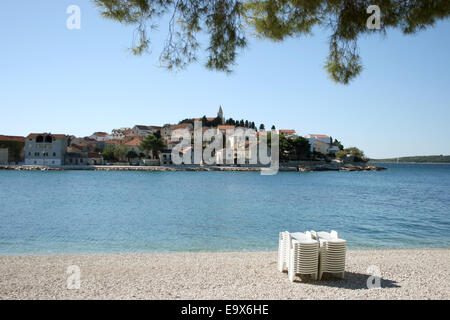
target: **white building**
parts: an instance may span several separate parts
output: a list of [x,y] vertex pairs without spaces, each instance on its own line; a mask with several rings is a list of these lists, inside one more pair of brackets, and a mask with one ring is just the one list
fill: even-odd
[[161,127],[157,126],[136,125],[135,125],[131,130],[131,132],[135,135],[141,135],[145,136],[153,134],[157,133],[156,132],[161,130]]
[[109,135],[105,132],[95,132],[90,136],[88,137],[95,140],[99,142],[103,142],[109,140],[111,140],[110,139]]
[[[312,152],[316,151],[318,152],[325,153],[321,151],[328,149],[326,154],[328,153],[331,146],[331,139],[329,136],[320,134],[309,134],[304,137],[309,140],[310,146],[310,151]],[[328,147],[324,146],[323,143],[329,144],[328,145]],[[317,144],[316,141],[321,141]],[[320,152],[319,150],[315,149],[320,149]]]

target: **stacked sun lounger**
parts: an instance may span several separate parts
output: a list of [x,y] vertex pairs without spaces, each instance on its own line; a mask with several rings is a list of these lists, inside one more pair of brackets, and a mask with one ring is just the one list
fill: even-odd
[[313,239],[310,232],[303,233],[299,232],[295,233],[290,233],[286,231],[279,234],[278,267],[279,271],[282,272],[287,268],[290,281],[294,281],[296,275],[303,274],[310,274],[315,279],[317,279],[318,271],[319,242]]
[[290,242],[290,247],[288,271],[288,276],[290,281],[293,282],[297,274],[303,275],[308,274],[312,275],[313,279],[317,281],[318,266],[319,244],[317,240],[312,239],[312,236],[310,232],[303,233],[299,232],[291,234],[292,238]]
[[326,232],[318,232],[316,233],[312,231],[313,237],[318,240],[320,244],[319,259],[319,280],[321,279],[324,272],[330,273],[339,274],[341,278],[344,278],[345,272],[346,248],[346,240],[339,238],[336,231],[332,230],[330,233]]
[[319,232],[311,231],[292,233],[287,231],[279,233],[278,262],[278,269],[281,273],[287,269],[290,282],[294,281],[296,275],[302,275],[307,274],[311,275],[314,280],[321,279],[323,272],[338,273],[343,279],[345,272],[346,241],[339,238],[336,231],[326,232]]

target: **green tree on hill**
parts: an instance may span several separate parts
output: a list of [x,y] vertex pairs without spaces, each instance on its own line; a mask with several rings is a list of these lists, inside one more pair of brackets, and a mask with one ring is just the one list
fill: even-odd
[[333,140],[335,141],[331,144],[334,146],[336,146],[341,150],[345,149],[344,148],[344,147],[341,142],[336,139]]
[[336,157],[339,159],[344,159],[348,156],[352,156],[353,157],[355,162],[362,162],[367,161],[367,158],[365,156],[363,151],[355,147],[350,147],[336,152]]
[[114,157],[119,161],[124,161],[128,152],[128,147],[123,144],[117,144],[114,149]]
[[109,144],[107,145],[106,145],[102,152],[102,157],[106,160],[111,161],[115,160],[114,151],[115,148],[114,145]]

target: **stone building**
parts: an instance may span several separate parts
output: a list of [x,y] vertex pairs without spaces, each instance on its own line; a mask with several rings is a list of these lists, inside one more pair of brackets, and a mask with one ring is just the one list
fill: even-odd
[[31,133],[26,137],[25,148],[25,165],[32,165],[59,166],[64,164],[69,137],[63,134],[37,133]]

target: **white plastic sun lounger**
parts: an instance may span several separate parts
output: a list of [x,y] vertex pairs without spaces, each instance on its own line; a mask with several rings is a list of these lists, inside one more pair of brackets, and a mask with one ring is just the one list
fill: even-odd
[[345,273],[346,245],[346,240],[339,238],[336,231],[332,230],[330,233],[326,232],[317,232],[311,231],[313,238],[318,239],[320,244],[319,257],[319,274],[318,278],[321,279],[324,272],[331,273],[339,274],[343,280]]
[[290,281],[293,282],[297,274],[311,274],[314,280],[317,280],[318,272],[319,241],[313,239],[310,232],[302,233],[296,233],[288,234],[289,238],[293,237],[289,241],[288,275]]

